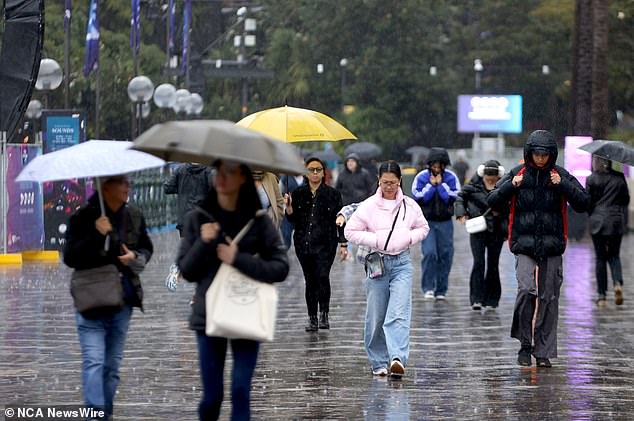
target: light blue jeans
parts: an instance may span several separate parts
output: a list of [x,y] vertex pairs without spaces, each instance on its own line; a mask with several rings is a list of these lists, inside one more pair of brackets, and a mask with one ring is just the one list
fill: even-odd
[[366,295],[367,299],[364,338],[365,347],[372,369],[387,368],[392,359],[397,358],[405,365],[408,360],[409,353],[412,298],[412,285],[413,269],[409,249],[396,256],[384,255],[384,261],[385,271],[382,277],[372,279],[366,278]]
[[104,410],[108,417],[112,415],[114,398],[119,381],[119,369],[121,364],[127,334],[132,313],[131,305],[125,305],[123,309],[116,313],[93,319],[84,318],[80,313],[76,311],[76,320],[82,355],[82,381],[85,406]]
[[452,264],[454,251],[453,244],[453,220],[445,221],[428,221],[430,229],[428,235],[421,243],[421,249],[423,256],[421,264],[422,278],[422,289],[424,293],[430,291],[434,292],[434,295],[446,295],[448,288],[448,279]]

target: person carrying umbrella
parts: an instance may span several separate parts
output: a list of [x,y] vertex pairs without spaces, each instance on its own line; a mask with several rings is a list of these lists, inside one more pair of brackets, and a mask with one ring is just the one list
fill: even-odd
[[329,329],[329,307],[331,291],[330,284],[330,270],[335,258],[337,250],[337,242],[341,242],[341,247],[348,247],[342,231],[338,228],[335,222],[337,213],[342,206],[341,194],[335,189],[324,183],[324,172],[326,168],[324,162],[315,157],[309,157],[305,162],[307,173],[307,182],[293,191],[292,195],[286,195],[286,214],[288,218],[295,226],[294,240],[295,250],[305,278],[305,296],[309,320],[305,330],[311,332],[320,329]]
[[107,420],[112,416],[114,400],[119,380],[119,368],[123,358],[125,342],[134,306],[142,309],[142,288],[139,275],[153,254],[153,245],[148,235],[144,217],[139,209],[127,203],[129,192],[129,182],[126,176],[112,176],[106,178],[100,186],[104,208],[102,212],[98,193],[93,194],[85,205],[72,215],[69,222],[63,256],[64,264],[75,269],[88,269],[113,264],[118,268],[123,286],[125,304],[122,309],[98,308],[75,314],[82,356],[82,368],[81,373],[85,406],[105,411]]
[[[289,271],[287,254],[278,231],[266,213],[258,215],[261,205],[250,168],[246,165],[227,160],[218,160],[212,165],[216,170],[212,187],[200,207],[187,214],[177,261],[185,280],[196,283],[189,325],[196,333],[200,364],[200,372],[203,389],[198,411],[200,420],[218,420],[223,399],[223,381],[227,347],[231,346],[233,358],[231,393],[232,410],[231,419],[250,420],[250,396],[252,376],[256,365],[260,342],[244,339],[231,339],[206,335],[206,293],[222,263],[230,264],[246,275],[259,281],[271,283],[284,281]],[[237,245],[230,242],[251,219],[255,222]]]
[[562,256],[565,250],[567,241],[566,202],[570,204],[576,212],[586,212],[591,199],[574,176],[556,164],[558,149],[553,134],[545,130],[537,130],[530,134],[524,146],[524,164],[515,167],[498,182],[495,188],[487,197],[488,204],[493,210],[502,211],[510,206],[509,221],[509,244],[511,252],[516,255],[516,274],[518,287],[510,336],[519,340],[521,345],[517,361],[520,366],[532,366],[531,354],[536,357],[537,367],[551,367],[550,358],[557,357],[557,327],[560,290],[563,281]]
[[608,283],[607,266],[609,264],[613,281],[615,298],[615,304],[620,306],[623,302],[623,277],[620,258],[620,250],[622,237],[626,230],[627,210],[630,198],[626,181],[623,174],[612,169],[612,161],[593,154],[592,166],[593,171],[586,181],[586,188],[590,197],[589,216],[589,227],[595,252],[595,270],[598,294],[597,304],[602,307],[606,305],[606,296]]

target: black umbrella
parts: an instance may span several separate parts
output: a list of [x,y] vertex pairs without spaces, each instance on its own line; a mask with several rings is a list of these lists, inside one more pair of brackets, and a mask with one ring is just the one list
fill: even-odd
[[326,150],[310,151],[306,153],[305,157],[307,158],[314,157],[318,158],[323,161],[341,161],[341,156],[332,149],[328,149]]
[[345,152],[346,156],[352,153],[357,154],[361,160],[367,160],[379,158],[382,152],[382,148],[375,144],[367,142],[358,142],[346,147]]
[[604,140],[595,140],[578,148],[580,149],[609,160],[618,162],[632,166],[634,166],[634,148],[631,146],[620,141]]
[[410,147],[406,149],[406,153],[411,154],[409,155],[426,156],[429,152],[429,148],[422,146],[415,145]]

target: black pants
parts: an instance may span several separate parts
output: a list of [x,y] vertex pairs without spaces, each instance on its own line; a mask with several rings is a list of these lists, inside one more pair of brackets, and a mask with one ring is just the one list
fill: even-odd
[[330,285],[330,270],[336,255],[336,248],[334,253],[329,253],[325,251],[319,254],[309,254],[297,253],[298,259],[302,268],[305,280],[305,297],[309,316],[316,316],[318,311],[325,312],[329,312],[329,305],[331,292]]
[[474,234],[470,235],[470,243],[473,260],[473,265],[470,277],[470,304],[479,303],[485,306],[497,307],[501,294],[501,289],[499,271],[499,259],[504,241],[493,238],[485,232],[485,233]]
[[621,263],[619,255],[622,237],[621,233],[613,235],[592,235],[592,239],[594,247],[596,259],[595,265],[595,273],[597,282],[598,292],[601,295],[606,295],[608,283],[607,268],[607,264],[609,264],[614,286],[623,284]]

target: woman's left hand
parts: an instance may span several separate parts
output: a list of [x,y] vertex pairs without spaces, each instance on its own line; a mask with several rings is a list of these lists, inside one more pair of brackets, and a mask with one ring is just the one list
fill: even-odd
[[225,238],[229,244],[220,243],[217,247],[217,255],[220,260],[224,263],[232,265],[234,261],[238,251],[237,245],[231,243],[231,238],[227,237]]

